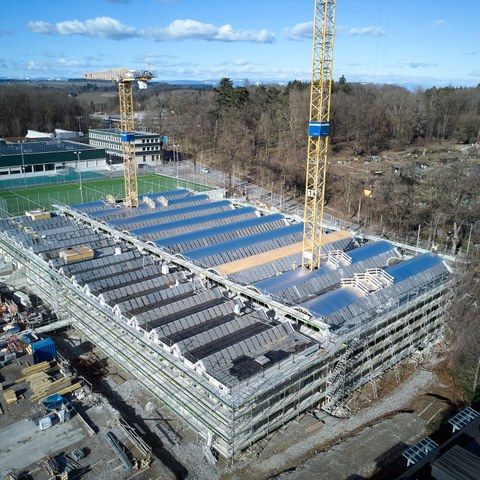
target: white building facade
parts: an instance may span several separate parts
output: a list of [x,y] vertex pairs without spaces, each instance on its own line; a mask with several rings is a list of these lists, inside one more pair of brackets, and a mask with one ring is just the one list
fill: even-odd
[[[89,141],[90,145],[100,148],[104,148],[106,152],[107,162],[110,166],[122,163],[121,131],[117,129],[110,128],[106,129],[89,129]],[[163,142],[160,134],[145,132],[134,131],[137,166],[146,165],[154,166],[157,162],[161,160]]]

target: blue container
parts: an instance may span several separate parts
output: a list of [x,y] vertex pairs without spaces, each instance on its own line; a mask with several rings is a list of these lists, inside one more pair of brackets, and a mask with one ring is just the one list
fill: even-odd
[[56,356],[56,346],[51,338],[47,338],[42,340],[31,343],[33,358],[35,364],[40,363],[44,361],[49,361],[53,360]]
[[135,140],[135,136],[134,133],[122,132],[121,135],[121,141],[124,142],[132,142]]
[[313,121],[309,123],[309,128],[308,135],[312,137],[324,137],[329,136],[330,127],[329,122],[323,122]]

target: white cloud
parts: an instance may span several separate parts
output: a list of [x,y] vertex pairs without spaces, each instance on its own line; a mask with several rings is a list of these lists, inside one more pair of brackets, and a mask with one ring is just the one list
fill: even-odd
[[348,33],[353,36],[381,36],[385,35],[385,30],[380,27],[370,26],[368,27],[353,27],[349,29]]
[[437,19],[431,23],[432,26],[437,27],[443,27],[447,25],[447,21],[443,19]]
[[263,28],[260,32],[250,31],[237,31],[233,29],[232,25],[228,24],[219,27],[212,24],[199,22],[191,19],[185,19],[183,20],[176,20],[172,22],[168,26],[161,28],[150,28],[145,30],[145,35],[157,42],[170,40],[201,39],[208,41],[237,42],[270,43],[274,41],[274,35]]
[[118,40],[138,36],[136,29],[125,25],[115,19],[108,17],[98,17],[93,19],[89,19],[84,22],[77,20],[66,21],[53,24],[42,21],[29,21],[28,26],[32,32],[42,34],[56,34],[68,36],[71,35],[82,35],[86,36],[108,38]]
[[283,32],[283,36],[288,39],[293,40],[300,40],[304,38],[308,38],[311,39],[313,35],[313,22],[306,22],[302,23],[299,23],[290,28],[285,29]]
[[61,35],[82,35],[94,37],[110,38],[111,39],[118,40],[135,37],[138,35],[136,29],[123,24],[117,20],[110,17],[98,17],[94,19],[89,19],[84,22],[76,20],[56,23],[56,32]]
[[436,66],[436,64],[428,62],[409,61],[405,61],[407,60],[399,62],[403,65],[414,69],[422,67],[427,67]]
[[218,26],[189,19],[175,20],[165,27],[140,29],[126,25],[111,17],[99,17],[83,21],[75,20],[65,21],[54,24],[43,21],[29,21],[28,26],[32,32],[41,34],[78,35],[106,38],[116,40],[121,40],[129,38],[144,37],[149,38],[157,42],[171,40],[202,39],[207,41],[236,42],[270,43],[275,40],[274,35],[265,29],[260,31],[242,30],[236,30],[229,24]]
[[28,27],[32,32],[42,34],[49,34],[54,33],[55,27],[50,23],[43,21],[32,21],[28,22]]
[[29,61],[27,65],[26,64],[26,69],[32,71],[45,71],[49,69],[48,65],[40,63],[38,63],[33,61]]
[[61,65],[61,66],[72,67],[81,67],[90,66],[91,63],[89,62],[74,60],[68,60],[64,58],[60,58],[57,63]]

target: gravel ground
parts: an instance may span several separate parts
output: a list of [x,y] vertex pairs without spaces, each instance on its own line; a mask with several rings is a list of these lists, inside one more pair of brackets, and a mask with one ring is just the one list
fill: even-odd
[[[257,448],[243,454],[233,466],[222,460],[215,466],[208,465],[203,449],[203,442],[190,430],[182,428],[181,422],[172,414],[161,408],[161,404],[142,388],[139,382],[127,377],[125,373],[107,375],[100,380],[106,388],[101,388],[110,399],[111,405],[103,395],[95,394],[82,400],[91,407],[86,412],[98,429],[98,434],[87,441],[91,453],[81,464],[92,466],[92,471],[82,477],[88,480],[121,480],[129,478],[136,472],[125,471],[105,440],[105,432],[112,431],[121,439],[122,432],[116,425],[115,418],[120,415],[115,409],[127,406],[127,413],[122,409],[123,417],[131,424],[137,422],[150,433],[148,438],[158,457],[153,463],[150,469],[135,476],[138,480],[154,479],[237,480],[254,480],[267,479],[279,474],[282,480],[308,478],[321,456],[326,454],[333,464],[342,454],[342,449],[355,444],[355,436],[371,430],[373,424],[384,424],[383,418],[406,407],[416,396],[427,391],[436,374],[426,369],[419,369],[391,393],[363,408],[347,419],[338,419],[325,415],[322,422],[309,415],[301,416],[273,434],[263,449]],[[364,463],[358,466],[358,473],[367,476],[375,467],[374,452],[365,455]],[[386,449],[379,446],[377,454],[381,455]],[[108,389],[113,397],[108,396]],[[339,476],[330,479],[344,478]]]
[[[398,411],[406,407],[414,397],[425,390],[435,377],[430,370],[420,369],[408,380],[398,387],[395,391],[378,402],[356,413],[348,419],[341,419],[330,417],[325,417],[323,426],[319,424],[310,426],[307,435],[305,430],[294,438],[289,435],[288,429],[275,436],[254,462],[245,456],[231,468],[225,469],[225,478],[234,479],[258,479],[267,478],[301,464],[303,458],[309,457],[324,446],[346,438],[361,427],[366,426],[392,412]],[[290,438],[286,448],[282,448],[283,440],[286,436]]]

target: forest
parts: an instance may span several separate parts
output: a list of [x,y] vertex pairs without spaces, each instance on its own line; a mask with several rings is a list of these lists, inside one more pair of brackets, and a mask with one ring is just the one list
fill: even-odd
[[[398,235],[421,239],[428,248],[454,254],[462,251],[469,259],[465,267],[458,268],[457,285],[459,293],[448,305],[449,325],[455,347],[453,351],[456,368],[469,373],[467,383],[480,376],[480,341],[478,324],[480,243],[480,88],[460,88],[448,87],[411,91],[398,86],[350,83],[343,75],[332,87],[330,152],[327,173],[326,206],[338,215],[354,221],[386,238]],[[234,175],[252,183],[269,186],[301,199],[304,187],[310,87],[307,83],[293,81],[285,85],[250,85],[247,80],[237,88],[229,78],[222,78],[216,87],[177,87],[152,83],[149,90],[134,91],[135,109],[145,113],[143,124],[137,127],[164,134],[179,145],[183,156],[224,171],[230,179]],[[98,87],[92,83],[68,83],[62,87],[48,85],[0,84],[0,137],[20,138],[30,129],[52,132],[56,128],[87,131],[90,126],[98,126],[91,114],[95,112],[117,113],[118,103],[111,84]],[[91,94],[110,91],[110,97]]]
[[[327,206],[344,216],[376,229],[380,235],[416,235],[419,228],[421,238],[431,247],[448,248],[453,253],[470,243],[479,243],[479,228],[475,224],[480,215],[478,179],[480,170],[480,88],[434,88],[412,92],[397,86],[348,83],[343,75],[333,86],[331,116],[332,126],[326,198]],[[288,195],[301,197],[304,189],[307,129],[309,114],[309,84],[293,81],[284,86],[263,85],[253,86],[246,81],[239,87],[234,87],[232,80],[223,77],[215,88],[174,88],[170,85],[152,84],[151,89],[135,91],[135,109],[146,113],[141,128],[165,134],[179,144],[184,158],[192,158],[224,171],[231,178],[234,174],[254,183],[283,191]],[[116,96],[88,96],[89,102],[81,101],[84,93],[112,91],[114,85],[101,82],[100,87],[91,82],[68,82],[61,88],[18,84],[0,86],[0,136],[17,138],[25,135],[28,128],[51,132],[56,128],[88,131],[88,127],[97,126],[91,113],[101,110],[116,114],[118,105]],[[390,173],[394,166],[398,175]],[[367,198],[364,191],[373,192]]]

